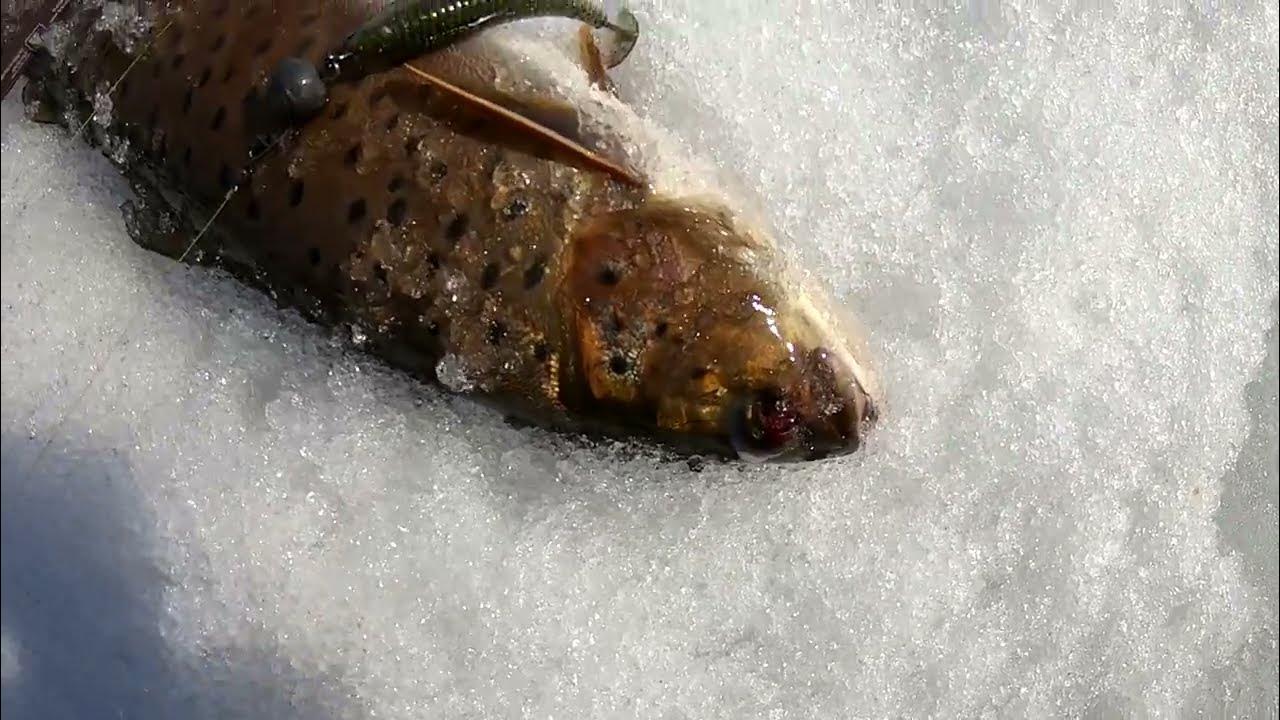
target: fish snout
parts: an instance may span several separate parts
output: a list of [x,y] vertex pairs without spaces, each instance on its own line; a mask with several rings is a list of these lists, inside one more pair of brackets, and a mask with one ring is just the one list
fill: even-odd
[[852,453],[860,447],[866,433],[878,418],[879,410],[877,402],[852,369],[846,367],[828,350],[820,347],[810,352],[807,359],[808,395],[806,405],[808,410],[802,420],[805,432],[806,459],[818,459]]

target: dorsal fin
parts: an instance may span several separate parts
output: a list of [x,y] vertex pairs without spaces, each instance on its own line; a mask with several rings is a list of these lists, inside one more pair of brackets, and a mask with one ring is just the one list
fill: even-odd
[[465,88],[415,64],[405,63],[403,67],[416,79],[435,88],[455,100],[466,109],[499,123],[506,132],[518,134],[536,155],[605,173],[621,182],[636,186],[643,186],[643,179],[633,171],[582,144],[579,138],[575,138],[578,121],[577,113],[568,105],[549,100],[520,98],[493,87],[476,91],[471,88]]

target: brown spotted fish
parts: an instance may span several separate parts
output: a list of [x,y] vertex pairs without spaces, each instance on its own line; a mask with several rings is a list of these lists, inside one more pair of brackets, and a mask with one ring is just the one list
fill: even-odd
[[875,416],[878,391],[861,342],[823,297],[790,280],[768,235],[743,220],[732,204],[658,184],[624,124],[595,122],[591,107],[621,108],[589,32],[580,34],[567,66],[552,73],[486,33],[406,64],[330,86],[324,111],[265,145],[254,118],[274,68],[287,57],[317,63],[374,13],[357,2],[197,0],[145,8],[143,21],[126,23],[116,2],[71,7],[29,69],[25,95],[31,115],[79,127],[123,169],[156,222],[133,221],[140,244],[168,256],[217,265],[320,323],[352,327],[366,349],[416,376],[483,400],[515,418],[563,430],[618,437],[643,436],[682,453],[779,460],[813,459],[855,449]]

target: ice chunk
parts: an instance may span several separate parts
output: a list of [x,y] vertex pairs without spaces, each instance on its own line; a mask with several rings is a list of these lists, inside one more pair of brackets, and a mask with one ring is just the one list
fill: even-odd
[[435,371],[438,379],[445,387],[454,392],[465,392],[475,387],[474,374],[463,359],[453,354],[447,354],[438,361]]
[[102,12],[96,24],[97,29],[109,32],[115,45],[125,52],[130,54],[149,43],[151,38],[150,30],[155,22],[149,11],[150,6],[144,3],[126,2],[118,0],[108,0],[101,3]]

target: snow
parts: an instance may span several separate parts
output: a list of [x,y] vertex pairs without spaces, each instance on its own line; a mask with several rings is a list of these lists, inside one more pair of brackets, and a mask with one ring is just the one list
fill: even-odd
[[108,163],[58,130],[25,122],[13,94],[3,105],[3,588],[0,669],[5,717],[556,717],[692,718],[1274,716],[1277,701],[1278,453],[1277,7],[1235,3],[1073,8],[876,9],[844,3],[666,2],[638,5],[644,36],[620,77],[640,111],[759,197],[787,252],[863,319],[891,400],[865,452],[832,461],[788,467],[708,466],[699,473],[632,446],[600,446],[505,423],[495,414],[413,383],[215,272],[178,267],[131,244],[119,208],[130,192]]

